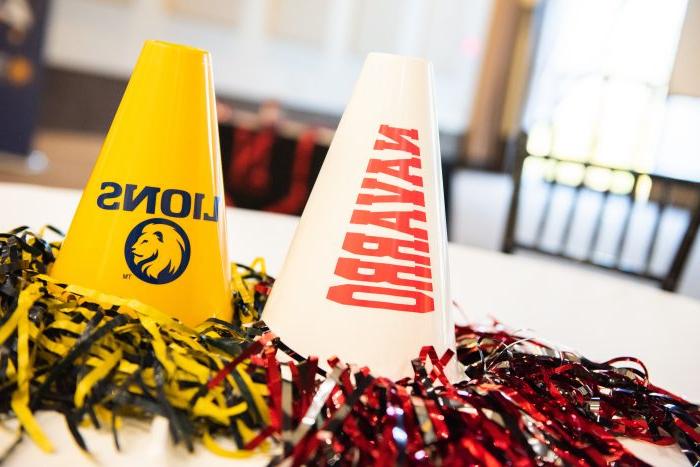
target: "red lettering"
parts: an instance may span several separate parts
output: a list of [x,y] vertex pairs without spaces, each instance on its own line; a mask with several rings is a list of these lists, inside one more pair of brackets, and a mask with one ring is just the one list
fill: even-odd
[[378,189],[395,194],[391,195],[380,195],[366,194],[362,193],[358,195],[357,204],[366,205],[377,203],[390,203],[394,202],[411,204],[423,207],[425,204],[424,194],[420,191],[409,190],[370,178],[365,178],[362,184],[362,188],[367,189]]
[[423,182],[422,177],[418,175],[414,175],[410,174],[411,167],[421,169],[421,160],[418,158],[410,158],[406,159],[396,159],[390,160],[370,159],[367,168],[367,173],[383,173],[398,178],[402,179],[416,186],[423,187]]
[[401,249],[410,249],[418,252],[429,253],[429,248],[428,243],[423,241],[418,240],[412,241],[381,237],[371,236],[360,233],[348,232],[345,237],[343,245],[343,249],[348,252],[362,256],[389,257],[399,260],[411,261],[415,263],[430,266],[430,260],[429,256],[425,256],[403,252]]
[[[425,208],[425,200],[421,170],[422,166],[418,144],[418,131],[414,129],[404,129],[380,124],[379,135],[373,148],[378,151],[391,150],[402,151],[413,157],[385,160],[377,153],[375,158],[370,158],[356,203],[367,209],[354,209],[349,223],[356,225],[372,225],[391,230],[398,233],[387,232],[385,236],[374,236],[359,232],[347,232],[342,245],[343,250],[356,256],[338,258],[335,269],[335,275],[350,283],[332,286],[328,290],[326,298],[340,304],[360,307],[422,313],[434,311],[434,301],[430,293],[433,289],[427,229],[418,227],[425,226],[426,214],[423,209],[406,210],[412,207]],[[416,188],[409,187],[388,177],[402,180]],[[390,203],[381,211],[373,211],[381,208],[379,203]],[[401,237],[397,233],[405,234],[406,240],[392,237]],[[396,265],[390,261],[406,262]],[[396,209],[392,204],[402,205]]]
[[427,230],[415,227],[411,227],[411,220],[426,222],[426,216],[424,212],[415,210],[408,211],[375,212],[360,210],[354,210],[351,219],[351,224],[368,225],[375,225],[395,230],[422,240],[427,240]]
[[392,127],[388,125],[381,125],[379,129],[379,133],[392,141],[387,141],[376,139],[374,147],[375,150],[386,150],[384,149],[398,150],[408,152],[413,155],[419,155],[420,151],[417,145],[405,138],[407,137],[416,141],[418,140],[418,131],[415,129],[405,129]]
[[[342,257],[338,259],[335,271],[335,275],[354,281],[379,283],[380,282],[386,282],[394,285],[405,286],[420,290],[432,291],[432,283],[399,277],[399,274],[403,274],[430,279],[431,277],[431,272],[429,268],[418,266],[414,267],[385,263],[368,262],[353,258],[344,258]],[[364,272],[360,270],[367,270],[370,272]]]
[[[420,291],[414,290],[408,290],[352,284],[347,284],[330,287],[327,294],[328,299],[340,304],[354,306],[420,313],[432,312],[434,309],[434,301],[430,296]],[[387,301],[387,299],[393,297],[407,298],[413,300],[410,304]],[[368,294],[381,296],[374,300],[358,298],[355,294]],[[382,301],[378,298],[386,298]]]

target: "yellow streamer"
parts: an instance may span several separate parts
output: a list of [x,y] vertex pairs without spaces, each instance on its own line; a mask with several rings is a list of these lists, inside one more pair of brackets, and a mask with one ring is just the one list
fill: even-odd
[[231,450],[224,448],[217,443],[211,436],[208,431],[205,431],[202,440],[205,447],[215,454],[222,457],[238,459],[248,458],[256,454],[256,451],[252,450]]
[[77,408],[83,407],[84,400],[90,390],[98,381],[106,376],[120,361],[122,357],[122,350],[118,347],[115,352],[106,359],[98,366],[94,368],[77,384],[74,396],[74,402]]
[[237,266],[234,264],[232,264],[231,269],[231,273],[233,286],[235,290],[239,292],[243,301],[249,310],[253,305],[254,299],[249,290],[246,286],[241,276]]
[[175,365],[168,355],[166,346],[160,333],[160,330],[155,321],[149,318],[143,317],[140,322],[153,338],[153,346],[156,357],[163,366],[168,374],[172,374],[175,369]]
[[39,294],[41,284],[33,283],[24,290],[20,297],[15,314],[18,315],[17,324],[18,339],[17,344],[18,363],[17,380],[17,389],[12,395],[11,406],[23,428],[40,448],[46,452],[53,452],[53,446],[41,429],[29,408],[29,385],[32,367],[29,358],[29,349],[28,336],[29,322],[28,313],[31,306]]
[[251,263],[250,267],[259,271],[261,276],[263,277],[267,277],[266,269],[266,265],[265,261],[263,257],[258,257],[254,259],[255,260]]

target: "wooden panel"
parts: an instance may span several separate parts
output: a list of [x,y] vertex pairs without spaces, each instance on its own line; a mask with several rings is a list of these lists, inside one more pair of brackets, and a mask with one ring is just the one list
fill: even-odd
[[700,81],[698,77],[700,73],[700,33],[700,0],[689,0],[686,16],[682,31],[668,93],[700,97]]
[[127,84],[126,79],[94,75],[81,72],[48,66],[46,70],[40,104],[39,121],[39,127],[44,128],[100,133],[105,134],[111,123]]
[[497,0],[493,7],[490,28],[475,101],[472,111],[471,122],[466,142],[466,155],[469,162],[482,167],[495,166],[494,161],[498,159],[502,144],[501,129],[505,103],[514,54],[518,38],[518,29],[524,12],[515,0]]

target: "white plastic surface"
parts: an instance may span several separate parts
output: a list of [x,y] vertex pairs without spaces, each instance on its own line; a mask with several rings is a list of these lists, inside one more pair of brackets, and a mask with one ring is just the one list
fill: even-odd
[[[375,373],[397,379],[414,374],[410,363],[424,345],[433,345],[441,356],[446,349],[455,347],[449,311],[445,223],[438,136],[433,99],[432,65],[423,59],[374,53],[368,56],[302,216],[284,265],[265,308],[265,320],[271,329],[300,353],[318,355],[321,363],[336,355],[344,362],[369,366]],[[364,238],[380,239],[361,250],[348,247],[351,237],[358,234]],[[396,247],[401,242],[411,242],[409,246]],[[430,251],[418,250],[419,243]]]

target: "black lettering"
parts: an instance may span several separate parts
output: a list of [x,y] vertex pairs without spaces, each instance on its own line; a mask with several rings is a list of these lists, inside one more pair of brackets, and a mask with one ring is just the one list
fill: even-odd
[[120,205],[119,201],[108,204],[105,201],[114,199],[119,197],[122,193],[122,187],[118,183],[114,182],[103,182],[100,187],[103,190],[111,188],[113,190],[110,192],[104,192],[100,194],[97,198],[97,206],[102,209],[109,210],[115,210],[119,209]]
[[219,202],[220,198],[218,196],[214,196],[213,210],[213,214],[210,214],[204,213],[203,219],[209,221],[216,221],[218,220],[219,206]]
[[[191,210],[191,206],[192,202],[190,194],[183,190],[173,189],[163,190],[161,201],[161,210],[165,215],[178,218],[183,218],[188,216]],[[173,210],[172,202],[173,196],[177,195],[181,196],[181,205],[179,211]]]
[[160,191],[160,188],[149,186],[142,188],[140,192],[135,196],[136,185],[128,184],[125,187],[124,204],[123,209],[126,211],[133,211],[145,200],[147,200],[146,205],[146,212],[149,214],[155,214],[157,195]]

